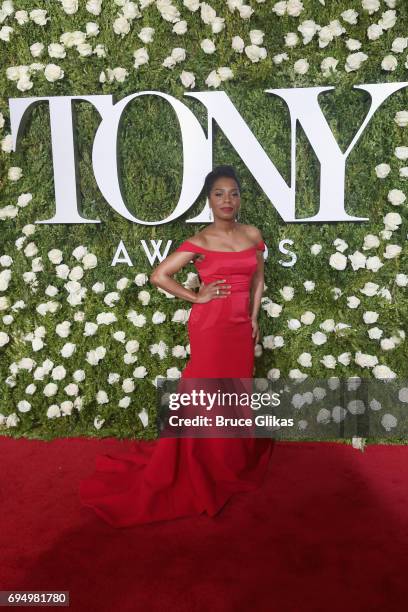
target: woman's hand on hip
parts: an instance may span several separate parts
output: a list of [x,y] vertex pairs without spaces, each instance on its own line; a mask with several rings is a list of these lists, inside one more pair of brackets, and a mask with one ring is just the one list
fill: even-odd
[[227,280],[223,279],[224,280],[217,280],[207,284],[201,283],[197,296],[197,299],[195,303],[205,303],[215,298],[223,298],[227,297],[231,293],[229,290],[231,286],[225,284]]

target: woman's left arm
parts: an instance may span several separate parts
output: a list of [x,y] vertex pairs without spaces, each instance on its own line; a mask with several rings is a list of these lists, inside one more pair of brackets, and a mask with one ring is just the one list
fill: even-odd
[[264,289],[264,264],[263,251],[256,250],[257,264],[257,268],[253,276],[251,286],[251,318],[253,330],[252,336],[255,344],[259,342],[259,337],[258,316],[262,297]]

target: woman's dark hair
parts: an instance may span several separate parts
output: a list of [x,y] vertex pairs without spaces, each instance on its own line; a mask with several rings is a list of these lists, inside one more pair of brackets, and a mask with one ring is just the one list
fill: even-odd
[[221,165],[214,168],[205,178],[204,187],[207,197],[209,197],[212,188],[216,180],[222,177],[226,177],[234,179],[238,187],[240,193],[241,191],[241,187],[240,182],[235,171],[233,167],[229,165]]

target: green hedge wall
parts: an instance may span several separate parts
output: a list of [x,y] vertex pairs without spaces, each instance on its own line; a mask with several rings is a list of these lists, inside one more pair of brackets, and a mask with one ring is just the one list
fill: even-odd
[[[353,90],[353,84],[407,81],[406,35],[408,22],[408,6],[405,2],[345,1],[248,2],[253,11],[249,19],[240,16],[239,3],[209,2],[217,15],[225,20],[223,30],[213,34],[211,23],[205,23],[207,6],[194,10],[193,2],[123,3],[104,0],[96,16],[98,2],[4,2],[0,19],[0,116],[2,148],[0,155],[1,223],[0,311],[0,431],[6,435],[47,438],[86,435],[154,438],[155,378],[183,370],[187,358],[173,356],[172,348],[189,344],[185,322],[172,322],[175,311],[192,306],[141,282],[152,270],[139,241],[153,239],[172,240],[172,249],[204,226],[184,223],[204,207],[203,194],[178,222],[153,227],[132,224],[113,211],[101,196],[92,173],[90,149],[101,117],[89,103],[75,102],[79,179],[83,216],[102,219],[101,225],[35,225],[35,220],[50,218],[55,208],[48,108],[44,103],[34,107],[16,152],[10,152],[9,98],[111,93],[116,101],[137,91],[156,90],[174,95],[190,108],[207,131],[206,109],[197,101],[187,97],[180,76],[183,70],[195,74],[195,91],[208,91],[205,81],[212,70],[225,66],[234,73],[217,88],[226,92],[289,185],[290,181],[290,123],[286,105],[277,97],[264,93],[264,89],[332,85],[335,89],[320,96],[320,105],[343,152],[369,111],[370,99],[365,92]],[[288,224],[283,221],[221,131],[214,130],[214,165],[227,162],[235,166],[243,183],[241,221],[260,227],[268,249],[265,274],[266,287],[259,321],[264,342],[257,347],[256,376],[292,378],[302,372],[313,378],[394,376],[404,379],[408,354],[405,336],[408,309],[406,275],[408,258],[406,201],[394,206],[389,199],[405,191],[405,164],[407,89],[402,89],[387,100],[374,116],[347,161],[345,200],[347,213],[371,218],[367,223]],[[122,169],[123,193],[130,211],[147,220],[165,218],[175,206],[181,186],[182,153],[177,120],[167,102],[147,95],[131,103],[125,111],[118,146]],[[301,127],[297,132],[297,216],[306,217],[316,213],[319,200],[319,165]],[[81,245],[97,257],[97,266],[84,269],[79,284],[87,291],[78,305],[68,303],[67,279],[58,277],[48,252],[59,249],[73,279],[80,275],[83,262],[71,254]],[[87,37],[82,46],[65,47],[65,58],[50,57],[47,47],[67,32],[85,31],[89,22],[99,24],[99,34]],[[383,263],[378,272],[364,266],[354,271],[349,258],[344,271],[331,267],[329,258],[346,242],[345,257],[358,251]],[[248,47],[261,30],[266,57],[257,62],[231,48],[232,37],[240,36]],[[350,39],[359,41],[367,58],[355,72],[345,70],[346,60],[352,53]],[[283,238],[291,239],[298,259],[292,268],[278,263],[289,259],[277,249]],[[32,86],[23,92],[9,77],[12,66],[24,67]],[[134,265],[110,266],[120,239],[125,244]],[[117,321],[99,325],[94,335],[84,336],[85,322],[96,323],[98,314],[113,313]],[[323,29],[304,45],[301,24],[311,19]],[[174,48],[185,48],[186,58],[171,68],[161,66]],[[55,64],[64,70],[64,77],[51,83],[45,76],[46,64]],[[290,330],[288,320],[301,318],[307,310],[315,314],[314,322]],[[385,231],[384,215],[397,212],[402,218],[396,229]],[[326,343],[317,346],[312,335],[341,323],[351,326],[326,332]],[[144,47],[148,50],[149,62],[134,68],[134,50]],[[107,352],[96,366],[87,361],[88,352],[103,346]],[[121,67],[129,71],[123,82],[109,81],[109,69]],[[124,21],[114,22],[124,11],[128,16],[129,32],[123,36],[114,32]],[[155,29],[152,42],[144,43],[137,35],[147,26]],[[49,19],[44,26],[34,22],[36,9],[46,9]],[[323,74],[321,62],[330,57],[338,61],[335,70]],[[364,239],[369,233],[379,238],[378,246],[363,250]],[[206,37],[215,43],[215,52],[207,55],[199,45]],[[44,45],[43,55],[33,58],[29,47],[38,41]],[[366,282],[379,285],[374,296],[360,293]],[[194,266],[188,266],[176,278],[191,282]],[[402,247],[396,257],[383,257],[389,244]],[[55,312],[39,313],[37,307],[47,302],[55,303]],[[132,321],[132,311],[145,316],[146,323],[139,328]],[[60,355],[66,342],[77,345],[71,357]],[[391,170],[384,179],[377,176],[379,164],[389,164]],[[125,364],[126,342],[134,340],[135,351]],[[304,352],[311,355],[312,367],[302,366],[298,359]],[[186,21],[187,31],[182,35],[172,31],[176,23]],[[297,61],[307,59],[308,72],[299,75]],[[365,323],[366,311],[379,313],[377,322]],[[168,349],[164,357],[152,351],[162,341]],[[281,289],[293,287],[293,299],[284,299]],[[362,300],[355,309],[347,304],[351,295]],[[157,311],[166,315],[162,324],[151,321]],[[106,304],[104,297],[115,291],[119,300]],[[100,294],[91,289],[100,281],[106,285]],[[371,356],[367,365],[358,358],[359,352]],[[356,24],[350,24],[350,14],[347,10],[356,10]],[[335,35],[324,47],[320,45],[330,31]],[[311,246],[321,244],[321,251],[313,256]],[[58,289],[55,295],[45,292],[50,285]],[[112,336],[123,330],[124,342]],[[173,22],[162,17],[171,13],[175,9]],[[286,46],[294,37],[297,32],[297,45]],[[47,398],[44,388],[57,393]],[[58,335],[69,328],[67,337]]]

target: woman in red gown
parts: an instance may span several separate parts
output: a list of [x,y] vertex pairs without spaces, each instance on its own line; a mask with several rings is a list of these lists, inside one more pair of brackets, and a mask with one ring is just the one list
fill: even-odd
[[[215,221],[189,240],[185,241],[153,271],[150,279],[152,283],[181,298],[193,303],[188,322],[190,345],[190,359],[182,374],[180,384],[188,383],[188,379],[252,379],[254,366],[254,347],[259,338],[257,319],[264,284],[262,251],[266,248],[259,232],[255,227],[238,223],[236,219],[240,206],[240,184],[232,166],[219,166],[207,175],[204,185]],[[265,476],[273,445],[271,438],[241,437],[208,437],[200,438],[178,437],[163,437],[150,441],[136,441],[130,452],[113,455],[97,455],[95,473],[80,483],[81,504],[92,509],[114,528],[206,513],[210,516],[216,515],[234,493],[253,490],[261,484]],[[193,259],[202,282],[198,293],[186,288],[171,277]]]

